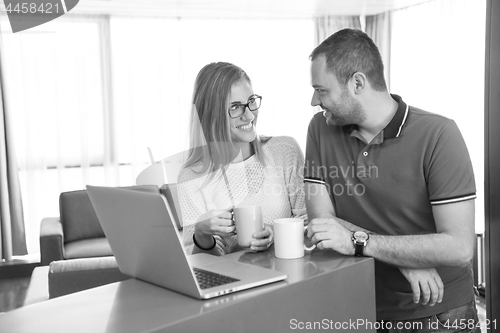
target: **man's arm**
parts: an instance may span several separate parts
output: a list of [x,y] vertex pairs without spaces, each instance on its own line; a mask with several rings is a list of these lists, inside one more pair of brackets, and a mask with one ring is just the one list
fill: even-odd
[[433,206],[433,213],[436,226],[436,233],[423,235],[397,236],[389,236],[375,235],[370,240],[365,250],[366,255],[374,257],[397,266],[410,267],[463,266],[469,263],[474,253],[474,215],[475,211],[474,200]]
[[[366,255],[396,266],[414,268],[429,268],[441,266],[462,266],[470,262],[474,252],[474,200],[460,202],[434,206],[433,211],[436,227],[436,233],[419,235],[389,236],[370,234],[370,238],[364,251]],[[346,255],[354,255],[354,248],[351,238],[352,231],[363,230],[350,222],[337,218],[331,201],[325,186],[313,183],[305,183],[307,212],[311,222],[308,228],[308,236],[320,249],[329,248]]]
[[334,218],[343,226],[347,229],[352,232],[357,231],[363,231],[371,234],[371,231],[362,228],[344,220],[337,218],[335,210],[330,197],[325,186],[321,184],[315,183],[305,182],[304,187],[306,198],[306,208],[310,222],[311,221],[316,218]]

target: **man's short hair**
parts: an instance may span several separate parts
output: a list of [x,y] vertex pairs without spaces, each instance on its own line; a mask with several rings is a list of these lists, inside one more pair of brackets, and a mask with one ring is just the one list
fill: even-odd
[[371,38],[361,30],[353,29],[344,29],[338,31],[330,36],[314,49],[310,57],[312,61],[321,56],[325,56],[326,60],[327,69],[335,75],[340,84],[345,87],[354,73],[361,72],[365,74],[373,89],[377,91],[387,91],[387,87],[384,75],[384,67],[380,53],[377,47]]

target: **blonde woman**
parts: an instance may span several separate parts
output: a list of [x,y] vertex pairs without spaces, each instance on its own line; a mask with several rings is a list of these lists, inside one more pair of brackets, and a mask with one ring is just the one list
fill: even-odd
[[288,217],[299,217],[306,218],[302,177],[304,157],[296,141],[290,137],[266,137],[258,135],[256,129],[262,97],[254,92],[250,78],[241,68],[229,63],[219,62],[209,64],[202,68],[196,79],[194,90],[189,156],[179,176],[179,198],[184,226],[184,243],[188,253],[206,252],[217,255],[222,255],[241,250],[237,243],[235,226],[231,209],[238,205],[261,205],[265,229],[255,234],[250,249],[254,251],[267,250],[273,241],[272,223],[274,219]]

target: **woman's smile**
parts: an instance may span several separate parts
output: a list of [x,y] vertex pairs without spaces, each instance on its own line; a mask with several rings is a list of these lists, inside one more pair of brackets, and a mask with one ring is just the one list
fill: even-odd
[[252,131],[253,129],[253,122],[250,122],[250,123],[238,126],[236,128],[240,130],[247,131]]

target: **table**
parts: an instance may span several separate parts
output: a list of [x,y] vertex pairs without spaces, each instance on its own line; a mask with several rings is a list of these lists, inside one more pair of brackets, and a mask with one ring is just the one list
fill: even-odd
[[375,301],[374,259],[347,257],[330,250],[321,251],[317,249],[299,259],[286,260],[274,258],[273,247],[265,252],[255,253],[243,251],[227,255],[233,260],[282,271],[288,274],[287,280],[205,301],[201,301],[136,279],[115,283],[20,308],[0,315],[0,331],[5,333],[26,332],[92,332],[120,333],[135,332],[249,332],[334,331],[374,332],[376,318]]

